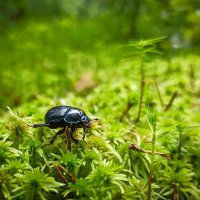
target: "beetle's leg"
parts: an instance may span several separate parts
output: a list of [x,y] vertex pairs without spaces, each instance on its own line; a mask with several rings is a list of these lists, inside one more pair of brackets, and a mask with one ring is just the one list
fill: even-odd
[[57,136],[64,133],[65,132],[65,128],[63,128],[63,129],[57,132],[50,141],[50,144],[53,144]]
[[74,138],[73,135],[76,130],[75,126],[74,128],[73,126],[70,130],[70,133],[69,133],[71,137],[71,138],[74,142],[74,143],[78,144],[79,142],[79,140]]
[[84,126],[83,131],[83,135],[82,139],[84,142],[85,137],[86,129]]

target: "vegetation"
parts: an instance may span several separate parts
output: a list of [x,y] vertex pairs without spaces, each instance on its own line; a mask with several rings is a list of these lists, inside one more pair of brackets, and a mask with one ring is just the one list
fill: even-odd
[[[0,199],[4,200],[63,199],[85,199],[104,200],[153,199],[196,200],[200,199],[199,179],[200,156],[200,115],[199,108],[200,86],[199,67],[200,59],[198,55],[199,49],[198,30],[199,8],[198,1],[170,1],[166,2],[146,1],[118,1],[103,1],[94,3],[89,1],[46,1],[36,4],[32,1],[16,1],[8,0],[8,4],[1,2],[0,24],[5,28],[1,30],[0,67],[1,78],[0,83],[1,96],[0,131]],[[90,118],[98,118],[86,134],[85,140],[82,142],[82,129],[76,132],[75,137],[80,140],[79,144],[71,143],[71,151],[68,150],[66,133],[57,137],[53,145],[47,145],[56,131],[46,127],[34,129],[27,124],[43,123],[45,113],[55,105],[69,105],[83,109]],[[41,5],[46,6],[45,13],[41,12]],[[149,14],[147,19],[143,13]],[[118,29],[121,22],[123,26]]]

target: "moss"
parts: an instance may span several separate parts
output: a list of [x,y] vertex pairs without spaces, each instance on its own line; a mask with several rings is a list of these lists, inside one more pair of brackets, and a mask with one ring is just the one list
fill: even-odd
[[[49,180],[51,184],[48,187],[48,181],[37,192],[36,196],[41,199],[47,198],[63,199],[67,197],[77,199],[103,199],[103,195],[106,194],[105,199],[147,199],[148,194],[148,186],[151,182],[151,196],[156,199],[163,198],[172,199],[173,191],[172,183],[176,184],[179,195],[183,200],[191,195],[191,199],[198,199],[199,170],[199,147],[200,143],[199,132],[199,82],[198,65],[200,61],[199,57],[194,55],[182,56],[181,54],[172,56],[170,67],[164,57],[155,60],[150,56],[145,63],[145,83],[140,121],[136,123],[139,101],[139,89],[140,73],[138,69],[138,60],[120,62],[119,51],[116,51],[116,46],[106,46],[93,52],[87,52],[68,49],[65,41],[60,40],[55,44],[54,49],[44,48],[46,40],[52,39],[55,33],[61,29],[64,38],[64,29],[57,24],[57,30],[51,31],[51,26],[34,24],[34,31],[31,24],[22,27],[18,27],[21,34],[14,32],[8,34],[7,41],[14,54],[11,58],[5,53],[5,70],[0,69],[3,79],[1,87],[3,106],[8,105],[12,109],[2,112],[0,127],[0,168],[2,177],[7,177],[8,183],[12,179],[12,183],[17,189],[13,191],[13,187],[7,186],[0,187],[2,198],[8,199],[12,196],[20,199],[20,193],[24,197],[37,186],[28,182],[32,173],[37,175],[37,182],[42,183],[42,179]],[[65,135],[58,137],[53,146],[46,146],[56,130],[46,128],[34,129],[26,125],[42,122],[45,114],[51,107],[62,104],[78,107],[86,112],[89,117],[100,119],[93,122],[92,128],[88,132],[84,141],[77,145],[72,143],[72,153],[67,152]],[[88,74],[93,83],[81,93],[75,86]],[[166,112],[165,108],[175,90],[179,93]],[[149,119],[150,114],[156,112],[156,130],[152,131],[153,121]],[[34,40],[30,41],[24,36],[33,30]],[[194,76],[189,76],[190,65],[194,65]],[[170,157],[171,161],[157,153],[163,153]],[[163,101],[163,105],[159,102],[158,89]],[[135,151],[128,146],[132,144],[137,144]],[[82,132],[81,130],[77,132],[77,138],[81,138]],[[191,89],[190,79],[191,79],[195,89]],[[12,74],[9,67],[12,62],[13,72]],[[158,90],[154,87],[156,79]],[[182,162],[187,164],[178,166]],[[44,36],[49,32],[48,38]],[[154,154],[152,159],[152,147]],[[132,106],[127,109],[128,104]],[[19,169],[15,169],[15,164]]]

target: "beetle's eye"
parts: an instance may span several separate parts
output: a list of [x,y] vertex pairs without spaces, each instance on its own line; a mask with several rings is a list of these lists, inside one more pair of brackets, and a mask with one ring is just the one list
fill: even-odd
[[87,121],[86,116],[82,116],[81,119],[82,122],[86,122]]

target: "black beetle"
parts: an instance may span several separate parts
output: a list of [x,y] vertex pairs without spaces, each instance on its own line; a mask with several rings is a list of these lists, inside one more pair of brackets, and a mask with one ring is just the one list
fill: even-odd
[[67,127],[71,129],[70,130],[69,134],[72,140],[76,143],[78,143],[78,140],[73,137],[73,133],[75,132],[77,128],[83,128],[83,134],[84,132],[83,139],[84,140],[86,128],[90,128],[91,124],[91,119],[81,110],[77,108],[69,106],[57,106],[52,108],[46,113],[45,118],[45,123],[43,124],[35,124],[32,126],[33,128],[42,127],[46,126],[52,129],[55,129],[60,127],[64,129],[62,129],[56,133],[50,141],[50,144],[53,144],[57,136],[65,132],[65,128]]

